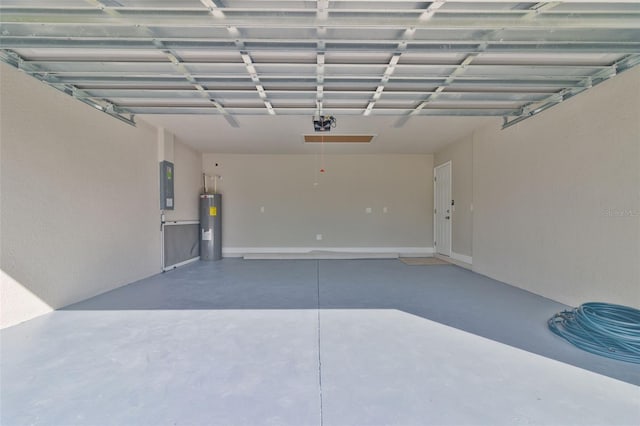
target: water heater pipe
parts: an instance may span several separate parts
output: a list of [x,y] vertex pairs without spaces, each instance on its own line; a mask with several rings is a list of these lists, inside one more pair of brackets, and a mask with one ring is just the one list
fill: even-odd
[[208,194],[207,179],[213,178],[214,180],[214,194],[217,194],[217,183],[218,179],[222,176],[216,175],[211,176],[203,173],[204,190],[204,194]]

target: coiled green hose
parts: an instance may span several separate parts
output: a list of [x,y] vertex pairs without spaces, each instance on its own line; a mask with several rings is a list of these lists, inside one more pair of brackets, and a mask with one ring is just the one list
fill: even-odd
[[573,309],[560,312],[548,320],[548,326],[551,331],[565,339],[574,345],[586,351],[613,359],[640,364],[640,310],[625,306],[598,302],[590,302]]

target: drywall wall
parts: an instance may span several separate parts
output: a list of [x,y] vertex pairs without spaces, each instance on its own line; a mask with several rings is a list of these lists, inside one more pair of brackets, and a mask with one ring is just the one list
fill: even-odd
[[174,210],[165,210],[165,220],[170,221],[198,220],[199,216],[199,196],[203,185],[202,180],[202,155],[188,146],[176,139],[173,144],[174,182]]
[[[417,254],[432,250],[433,187],[432,182],[433,160],[432,155],[326,155],[323,161],[319,155],[257,155],[203,154],[203,169],[208,174],[221,176],[218,187],[223,196],[223,252],[225,256],[242,254],[249,248],[270,248],[277,251],[288,248],[365,248],[369,250],[383,250],[387,248],[411,248]],[[316,234],[322,234],[322,240],[316,240]]]
[[449,145],[434,155],[434,166],[438,166],[450,161],[452,165],[452,199],[454,203],[454,209],[451,216],[452,220],[452,257],[462,259],[468,262],[472,256],[472,220],[473,186],[473,146],[471,137],[467,137]]
[[157,146],[155,130],[142,124],[137,127],[129,126],[67,96],[4,64],[0,64],[1,84],[0,140],[1,148],[1,230],[0,263],[2,274],[1,326],[5,327],[153,274],[160,271],[160,244]]
[[475,271],[571,305],[597,300],[640,306],[640,66],[597,86],[537,116],[503,131],[494,126],[486,127],[474,133],[473,158],[474,187],[473,246],[473,262]]

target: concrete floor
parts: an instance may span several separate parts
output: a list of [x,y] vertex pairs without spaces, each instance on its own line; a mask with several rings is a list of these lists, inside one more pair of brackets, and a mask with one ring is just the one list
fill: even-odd
[[576,349],[546,330],[546,319],[566,306],[451,265],[409,266],[396,260],[250,261],[228,259],[218,262],[202,262],[146,279],[0,332],[1,425],[430,425],[518,425],[547,424],[638,425],[640,421],[640,366],[602,358]]

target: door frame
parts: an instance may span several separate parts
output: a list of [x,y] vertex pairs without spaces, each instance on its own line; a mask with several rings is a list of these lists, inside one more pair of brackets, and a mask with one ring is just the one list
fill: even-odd
[[[452,177],[453,173],[452,168],[453,168],[451,159],[435,167],[433,172],[434,176],[433,184],[434,192],[433,190],[434,202],[433,227],[433,241],[437,243],[436,239],[437,233],[437,214],[435,213],[437,204],[437,189],[436,191],[437,181],[436,177],[437,173],[437,170],[442,167],[449,166],[449,191],[450,199],[453,199],[453,184]],[[448,254],[439,253],[436,245],[434,245],[434,255],[440,254],[446,256],[451,257],[453,252],[452,247],[453,212],[451,208],[450,211],[449,242],[449,247]],[[449,204],[451,201],[449,199]]]

